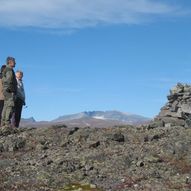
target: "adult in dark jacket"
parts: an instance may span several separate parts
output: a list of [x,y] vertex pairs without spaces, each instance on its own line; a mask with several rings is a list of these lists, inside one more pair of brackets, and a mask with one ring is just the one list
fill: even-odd
[[3,72],[2,82],[3,86],[4,104],[3,112],[2,113],[1,126],[10,127],[11,125],[11,120],[14,110],[15,103],[15,99],[17,92],[17,82],[13,68],[14,68],[16,64],[15,60],[16,59],[12,57],[8,57],[7,60],[7,64],[5,69]]
[[16,72],[17,88],[17,94],[15,102],[15,106],[14,121],[14,126],[18,128],[20,123],[22,111],[23,105],[25,105],[25,92],[23,83],[22,79],[23,77],[23,73],[22,71],[18,71]]
[[6,65],[2,65],[0,71],[0,120],[1,122],[1,117],[4,105],[4,100],[3,89],[2,78],[2,74],[4,70],[6,67]]

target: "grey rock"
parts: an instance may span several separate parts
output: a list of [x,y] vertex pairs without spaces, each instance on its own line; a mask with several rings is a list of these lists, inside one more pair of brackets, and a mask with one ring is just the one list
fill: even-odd
[[181,109],[182,112],[191,114],[191,103],[184,103],[186,104],[182,104]]
[[164,121],[160,120],[157,120],[156,118],[156,120],[150,123],[149,123],[148,128],[149,129],[147,130],[152,129],[159,127],[164,127]]
[[191,86],[187,85],[185,85],[184,88],[184,92],[185,92],[189,94],[191,94]]
[[69,132],[68,135],[72,135],[80,129],[78,127],[74,127],[76,128],[72,128]]
[[186,119],[185,122],[185,127],[187,128],[191,128],[191,119]]
[[173,112],[169,110],[162,110],[159,115],[161,117],[173,117],[182,118],[183,114],[182,116],[182,110],[180,110],[177,112]]
[[178,110],[178,103],[179,103],[176,99],[172,104],[170,110],[172,112],[177,112]]
[[0,143],[0,152],[4,152],[4,147],[2,143]]
[[110,135],[110,139],[117,142],[125,142],[125,138],[123,134],[121,133],[117,133]]
[[86,171],[90,171],[94,169],[95,168],[91,165],[85,165],[85,169]]
[[176,94],[170,94],[172,95],[168,95],[167,98],[169,101],[170,102],[166,105],[170,106],[174,101],[178,99],[178,95]]
[[179,126],[190,127],[191,113],[191,86],[187,84],[183,84],[179,83],[177,85],[170,90],[170,94],[171,95],[167,96],[168,100],[168,103],[164,106],[162,107],[160,112],[153,122],[155,122],[159,121],[159,120],[164,122],[164,126],[168,128],[168,127]]
[[[171,117],[163,117],[162,119],[164,123],[164,124],[168,124],[169,127],[169,123],[170,125],[171,126],[185,126],[185,121],[186,120],[177,118]],[[167,128],[167,125],[165,125],[166,126]]]
[[18,150],[24,148],[26,144],[26,139],[25,139],[22,137],[18,137],[15,142],[15,146]]
[[100,141],[96,141],[96,142],[89,145],[89,148],[98,148],[96,147],[100,146]]
[[144,166],[144,162],[142,161],[138,161],[136,164],[137,167],[143,167]]
[[150,163],[159,163],[164,161],[158,156],[148,156],[150,157],[145,157],[144,160]]
[[184,85],[180,83],[177,84],[177,85],[170,90],[171,95],[176,95],[174,94],[182,93],[184,90]]
[[158,140],[164,137],[166,135],[163,133],[161,134],[156,134],[152,136],[151,141]]

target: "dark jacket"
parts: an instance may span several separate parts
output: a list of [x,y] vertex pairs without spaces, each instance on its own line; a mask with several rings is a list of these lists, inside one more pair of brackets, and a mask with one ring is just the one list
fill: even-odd
[[10,93],[14,93],[16,96],[17,90],[17,82],[15,74],[13,69],[11,68],[7,65],[3,72],[2,78],[3,90],[4,94],[6,92]]
[[21,99],[23,102],[24,104],[25,102],[25,92],[24,88],[23,81],[16,78],[17,80],[17,98]]

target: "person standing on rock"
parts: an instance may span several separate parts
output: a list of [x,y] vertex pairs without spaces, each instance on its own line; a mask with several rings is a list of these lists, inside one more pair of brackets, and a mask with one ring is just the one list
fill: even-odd
[[0,120],[1,122],[1,118],[4,105],[4,98],[3,91],[2,76],[3,72],[6,67],[6,65],[2,65],[0,71]]
[[17,94],[15,102],[15,109],[13,122],[15,127],[18,128],[20,123],[22,111],[22,109],[25,104],[25,92],[23,83],[22,79],[23,77],[23,73],[22,71],[18,71],[16,72],[17,88]]
[[3,90],[4,100],[4,106],[2,114],[1,125],[3,127],[11,127],[11,120],[14,110],[15,103],[15,99],[17,92],[17,82],[15,74],[13,68],[14,70],[15,64],[16,66],[15,58],[11,57],[7,57],[7,61],[6,59],[7,64],[6,67],[3,72],[2,79]]

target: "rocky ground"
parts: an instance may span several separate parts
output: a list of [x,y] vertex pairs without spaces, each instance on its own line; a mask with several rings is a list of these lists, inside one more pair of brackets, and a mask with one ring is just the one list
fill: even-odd
[[44,127],[46,128],[24,128],[16,130],[6,130],[0,129],[0,191],[59,191],[72,190],[81,191],[85,190],[104,191],[129,191],[134,190],[157,191],[176,190],[187,191],[191,190],[191,128],[178,126],[170,127],[162,127],[152,128],[148,126],[140,127],[125,126],[121,127],[97,129],[98,128],[68,128],[64,126]]

